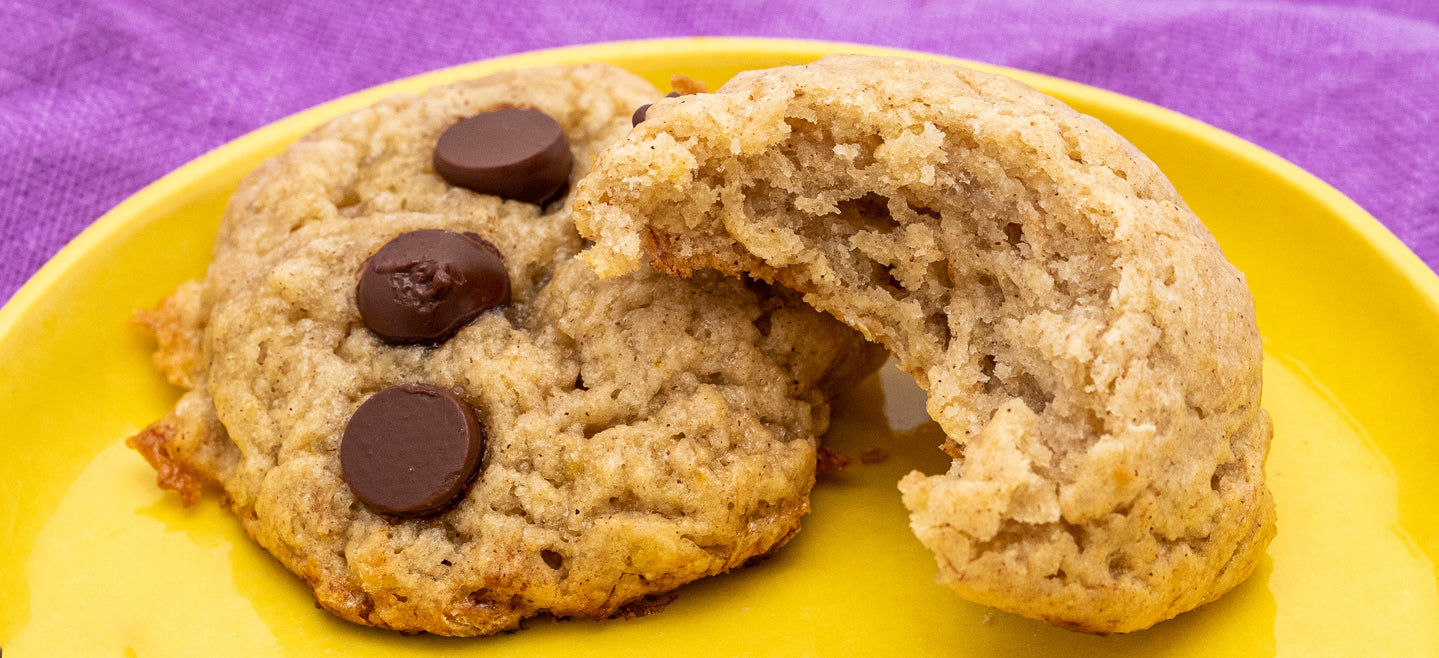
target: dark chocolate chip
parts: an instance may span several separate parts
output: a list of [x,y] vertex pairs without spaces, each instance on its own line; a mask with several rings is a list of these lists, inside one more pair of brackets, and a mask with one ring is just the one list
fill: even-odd
[[[635,110],[632,116],[632,126],[636,126],[646,120],[648,110],[652,104],[644,104]],[[673,98],[681,95],[676,92],[671,92],[665,96],[668,98]]]
[[458,233],[437,229],[423,229],[401,234],[386,244],[367,260],[361,272],[356,292],[357,304],[363,323],[384,341],[393,344],[437,344],[446,340],[484,311],[510,302],[509,277],[497,248],[474,233]]
[[358,499],[377,513],[391,516],[410,517],[434,513],[449,507],[467,491],[478,472],[484,449],[484,434],[471,406],[446,389],[424,384],[405,384],[384,389],[361,404],[349,421],[340,443],[340,462],[343,476]]
[[436,172],[451,184],[478,192],[531,203],[543,204],[557,197],[567,185],[574,162],[568,140],[560,124],[541,111],[523,108],[507,108],[486,112],[463,120],[448,128],[440,137],[434,150],[433,161]]
[[647,103],[640,106],[636,109],[632,116],[632,126],[636,126],[643,122],[646,118],[647,112],[651,105]]

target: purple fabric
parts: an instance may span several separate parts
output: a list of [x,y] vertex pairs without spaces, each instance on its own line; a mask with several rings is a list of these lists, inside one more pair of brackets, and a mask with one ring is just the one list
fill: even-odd
[[734,0],[706,3],[677,0],[621,0],[601,9],[582,2],[338,1],[211,3],[176,0],[6,0],[0,3],[0,286],[4,301],[55,252],[108,209],[139,189],[204,152],[274,120],[346,93],[427,70],[525,50],[589,42],[664,36],[731,35],[829,39],[911,48],[1017,67],[1092,84],[1169,107],[1254,141],[1316,174],[1359,202],[1433,267],[1439,264],[1439,2],[1428,0],[1229,1],[1055,0],[850,0],[784,4],[776,0]]

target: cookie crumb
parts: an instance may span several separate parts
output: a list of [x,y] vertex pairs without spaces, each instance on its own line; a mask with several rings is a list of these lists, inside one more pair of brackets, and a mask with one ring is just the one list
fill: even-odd
[[704,93],[707,93],[707,87],[703,82],[697,81],[683,74],[675,74],[671,76],[671,84],[672,88],[677,95],[682,96]]
[[817,465],[816,469],[819,474],[835,473],[841,471],[849,465],[853,460],[849,456],[835,452],[824,447],[820,447],[817,452]]
[[866,465],[872,465],[881,463],[887,460],[889,456],[887,452],[879,447],[865,451],[860,458],[861,462]]

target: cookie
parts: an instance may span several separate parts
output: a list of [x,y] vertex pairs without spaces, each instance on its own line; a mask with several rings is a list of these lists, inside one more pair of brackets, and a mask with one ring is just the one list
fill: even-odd
[[1275,532],[1275,515],[1262,472],[1272,428],[1260,405],[1261,349],[1251,296],[1241,275],[1153,163],[1103,124],[1010,79],[944,63],[880,57],[830,56],[809,65],[740,74],[714,94],[657,100],[627,139],[606,151],[575,192],[575,221],[596,244],[583,255],[606,277],[654,266],[684,276],[707,267],[778,282],[803,293],[805,300],[888,347],[927,393],[927,410],[947,434],[953,467],[942,475],[909,474],[899,484],[915,535],[936,554],[939,581],[965,598],[1077,630],[1103,634],[1141,629],[1217,598],[1249,575]]
[[[782,546],[798,529],[814,479],[817,437],[828,427],[828,397],[873,370],[884,353],[779,287],[702,272],[686,281],[646,270],[603,281],[582,260],[565,189],[589,168],[594,154],[629,131],[633,109],[662,95],[645,82],[610,66],[524,69],[391,99],[330,121],[244,180],[228,206],[208,273],[140,317],[160,339],[155,363],[186,391],[171,413],[129,441],[158,469],[159,483],[192,504],[207,484],[217,485],[248,534],[312,587],[319,605],[350,621],[409,632],[476,636],[506,630],[535,615],[602,618],[654,606],[645,598],[733,568]],[[436,145],[462,121],[517,109],[535,113],[532,139],[489,161]],[[516,171],[543,181],[514,187]],[[571,160],[573,170],[556,175],[555,159]]]

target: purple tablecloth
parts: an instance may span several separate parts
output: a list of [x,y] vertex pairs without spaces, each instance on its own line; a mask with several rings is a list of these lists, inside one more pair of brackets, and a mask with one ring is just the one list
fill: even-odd
[[732,0],[715,4],[674,0],[624,0],[599,11],[582,2],[337,1],[210,3],[175,0],[4,0],[0,7],[0,300],[5,300],[63,245],[116,203],[190,159],[271,121],[346,93],[422,71],[525,50],[589,42],[664,36],[729,35],[817,38],[918,49],[1047,73],[1135,96],[1201,119],[1259,144],[1313,172],[1359,202],[1433,267],[1439,264],[1439,2],[1428,0],[1231,1],[1061,0],[853,0],[788,4],[775,0]]

